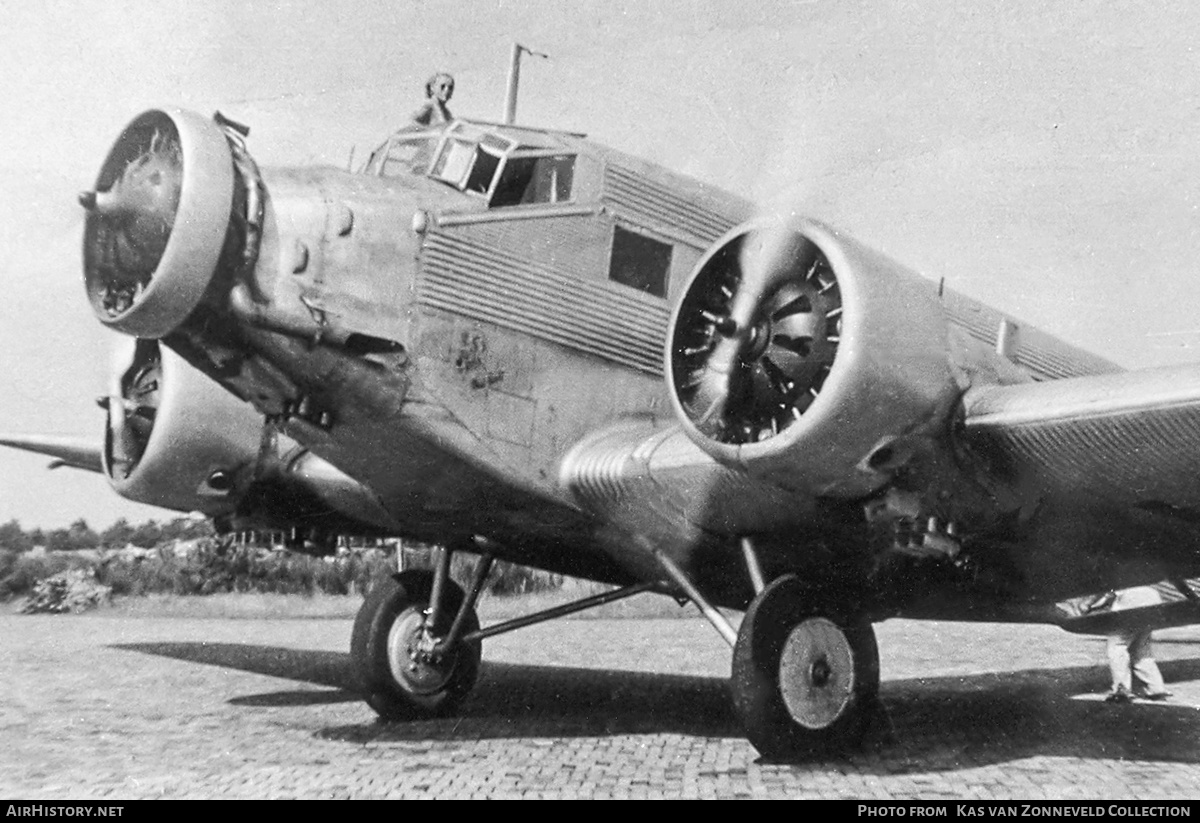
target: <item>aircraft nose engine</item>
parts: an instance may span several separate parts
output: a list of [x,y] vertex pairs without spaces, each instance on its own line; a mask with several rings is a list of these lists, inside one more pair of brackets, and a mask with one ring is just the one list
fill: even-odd
[[946,324],[934,284],[888,259],[812,220],[782,224],[756,222],[737,227],[715,244],[700,261],[673,316],[668,333],[667,372],[675,408],[687,434],[715,459],[744,468],[786,487],[820,495],[856,496],[874,492],[905,459],[904,439],[941,421],[957,393],[947,357]]
[[183,110],[150,110],[135,118],[120,135],[102,166],[94,190],[80,194],[80,202],[87,211],[83,245],[85,285],[96,315],[105,325],[139,338],[160,338],[176,328],[205,297],[221,259],[240,240],[230,228],[235,203],[245,199],[228,133],[217,123]]

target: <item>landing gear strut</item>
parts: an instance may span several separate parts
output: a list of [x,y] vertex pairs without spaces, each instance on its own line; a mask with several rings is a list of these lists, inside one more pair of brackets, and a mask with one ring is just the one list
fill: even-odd
[[735,707],[751,743],[768,759],[787,760],[805,756],[838,753],[859,746],[875,709],[879,682],[879,658],[871,623],[816,597],[793,575],[782,576],[765,587],[753,600],[743,619],[734,650],[731,683]]

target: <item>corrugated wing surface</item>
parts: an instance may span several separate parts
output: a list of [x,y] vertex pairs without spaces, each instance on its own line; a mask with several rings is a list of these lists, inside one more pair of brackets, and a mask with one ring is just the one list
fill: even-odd
[[1189,517],[1200,514],[1200,364],[1037,383],[972,389],[965,397],[967,434],[972,444],[1002,458],[1017,470],[1034,473],[1049,489],[1068,495],[1080,493],[1097,494],[1117,502]]

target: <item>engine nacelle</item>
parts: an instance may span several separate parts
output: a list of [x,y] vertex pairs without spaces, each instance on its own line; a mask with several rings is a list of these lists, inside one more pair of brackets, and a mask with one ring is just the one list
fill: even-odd
[[184,110],[150,110],[134,119],[117,140],[102,167],[94,191],[82,193],[79,199],[88,211],[83,246],[85,285],[96,316],[107,326],[136,337],[161,338],[177,327],[201,302],[212,281],[227,241],[234,203],[246,200],[244,191],[236,191],[233,148],[225,130],[215,122]]
[[787,488],[813,495],[849,498],[866,495],[883,486],[913,453],[918,439],[940,434],[958,393],[948,357],[947,326],[935,284],[816,221],[798,220],[785,224],[762,222],[740,225],[719,241],[700,261],[669,326],[666,368],[676,411],[688,436],[715,458]]
[[250,404],[243,402],[154,340],[140,339],[133,346],[133,355],[118,372],[106,403],[108,415],[102,466],[116,492],[135,501],[183,511],[200,511],[209,516],[260,528],[304,527],[337,533],[393,533],[397,528],[371,491],[285,436],[264,430],[264,420]]
[[231,514],[236,507],[235,482],[258,457],[263,421],[250,405],[241,401],[154,340],[137,339],[128,367],[118,371],[106,402],[108,418],[103,457],[104,469],[117,493],[136,501],[184,511],[197,510],[211,516]]

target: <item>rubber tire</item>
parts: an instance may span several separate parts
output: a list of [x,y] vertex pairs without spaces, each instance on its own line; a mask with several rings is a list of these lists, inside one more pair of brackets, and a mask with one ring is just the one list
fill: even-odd
[[[440,690],[433,693],[417,693],[395,678],[390,665],[388,651],[389,635],[394,623],[411,610],[424,611],[428,606],[432,589],[433,574],[426,571],[406,571],[378,583],[367,595],[356,617],[352,633],[351,650],[352,662],[364,700],[385,720],[413,720],[452,714],[476,683],[480,669],[481,643],[461,643],[448,655],[443,665],[450,670]],[[444,605],[440,612],[437,629],[438,634],[447,632],[465,595],[454,581],[448,581]],[[464,627],[464,634],[476,631],[480,626],[473,608]]]
[[[772,581],[752,602],[742,621],[733,656],[731,688],[735,709],[749,741],[767,760],[788,761],[844,753],[859,748],[876,707],[879,684],[879,656],[871,623],[831,604],[790,574]],[[820,729],[807,728],[796,721],[788,710],[780,686],[780,663],[785,644],[794,627],[814,616],[827,619],[840,629],[850,648],[854,679],[849,698],[835,719]]]

